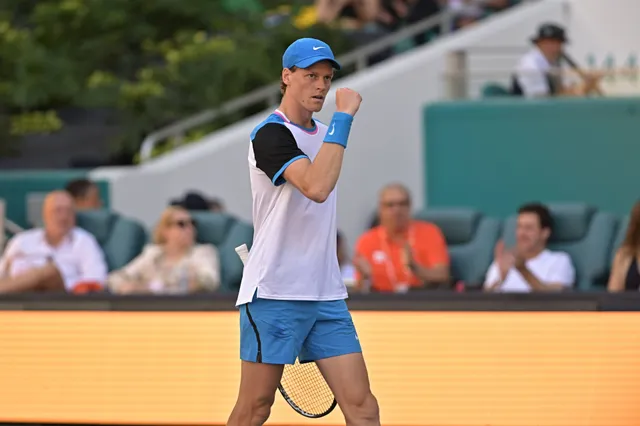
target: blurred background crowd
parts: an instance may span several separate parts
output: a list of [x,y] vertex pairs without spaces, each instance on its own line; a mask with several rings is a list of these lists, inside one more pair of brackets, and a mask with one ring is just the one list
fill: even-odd
[[[87,170],[102,166],[117,171],[119,166],[144,170],[145,163],[180,158],[187,145],[196,145],[274,104],[272,96],[245,103],[242,97],[270,87],[280,73],[282,52],[296,37],[309,36],[325,39],[339,56],[353,57],[339,78],[356,78],[369,72],[390,73],[424,51],[445,58],[451,37],[502,26],[501,19],[523,16],[540,3],[520,0],[326,0],[304,1],[260,0],[149,2],[93,0],[4,0],[0,6],[0,167],[7,172],[0,182],[4,248],[0,265],[0,293],[51,291],[78,293],[104,291],[116,294],[176,294],[232,292],[238,289],[243,268],[232,248],[242,243],[252,244],[252,226],[234,208],[235,198],[209,187],[209,176],[200,176],[193,187],[180,187],[181,197],[166,197],[146,223],[112,207],[123,192],[87,176]],[[337,235],[337,258],[350,292],[404,292],[418,290],[509,292],[636,291],[640,288],[640,206],[627,190],[618,193],[615,208],[591,199],[553,199],[551,188],[527,192],[528,183],[512,182],[522,188],[497,219],[474,203],[434,208],[403,179],[391,173],[380,178],[383,184],[369,182],[368,209],[347,232]],[[505,79],[484,78],[476,96],[490,108],[507,99],[525,98],[536,107],[569,96],[576,103],[564,105],[570,126],[580,127],[581,102],[600,95],[608,70],[572,71],[563,56],[572,34],[557,18],[541,12],[524,29]],[[409,99],[396,99],[393,90],[379,85],[392,110],[407,108],[406,121],[420,120]],[[159,184],[149,179],[132,196],[142,202]],[[523,140],[531,133],[512,119],[497,134],[521,131]],[[501,158],[501,171],[520,167],[524,158]],[[198,125],[176,133],[170,125],[189,117]],[[143,140],[159,129],[169,129],[157,144],[145,145]],[[538,182],[545,170],[528,171],[527,180]],[[554,133],[551,120],[535,124]],[[458,130],[470,124],[463,112]],[[441,98],[455,100],[455,87]],[[399,153],[406,141],[399,137],[395,142]],[[489,192],[514,192],[506,185]],[[553,144],[572,138],[563,132]],[[623,113],[632,116],[638,112],[630,105]],[[468,199],[473,199],[472,179],[468,179],[469,190]],[[590,123],[611,129],[609,121]],[[633,125],[621,124],[627,133],[633,133]],[[576,163],[587,153],[572,153]],[[635,172],[622,168],[631,182]],[[500,174],[489,166],[485,174]],[[459,176],[466,167],[461,159]]]

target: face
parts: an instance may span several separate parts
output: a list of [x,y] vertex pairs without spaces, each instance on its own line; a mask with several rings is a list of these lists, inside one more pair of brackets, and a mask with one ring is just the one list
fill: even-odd
[[379,212],[380,222],[382,226],[392,229],[402,229],[408,225],[410,221],[411,206],[408,194],[403,190],[399,188],[388,188],[382,193],[379,204]]
[[89,188],[84,196],[76,201],[76,209],[100,209],[102,206],[102,201],[100,197],[99,190],[97,186],[94,185]]
[[516,231],[516,242],[517,250],[523,254],[534,253],[544,248],[549,237],[550,233],[549,229],[541,227],[538,215],[534,213],[521,213],[518,217]]
[[563,42],[558,40],[550,39],[539,40],[539,48],[544,52],[547,57],[551,58],[551,60],[555,61],[559,59],[562,52],[563,46]]
[[65,193],[57,193],[55,194],[50,194],[45,201],[43,208],[43,218],[44,226],[48,234],[55,237],[61,237],[67,234],[75,225],[75,212],[73,200],[71,196]]
[[330,89],[334,73],[332,65],[327,61],[321,61],[305,69],[297,69],[293,71],[284,68],[282,75],[283,82],[287,85],[286,94],[298,100],[302,107],[311,112],[319,112],[322,108],[327,94]]
[[170,222],[165,229],[165,237],[167,244],[169,244],[183,247],[187,247],[193,245],[195,238],[195,230],[194,221],[187,212],[180,211],[173,214]]

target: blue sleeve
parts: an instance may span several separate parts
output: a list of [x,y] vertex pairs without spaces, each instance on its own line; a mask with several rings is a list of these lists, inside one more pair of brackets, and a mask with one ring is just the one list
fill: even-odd
[[270,178],[274,185],[279,186],[286,182],[283,175],[287,167],[295,161],[299,159],[308,157],[298,146],[292,133],[285,125],[277,123],[266,123],[256,134],[252,141],[252,146],[257,167],[261,170]]

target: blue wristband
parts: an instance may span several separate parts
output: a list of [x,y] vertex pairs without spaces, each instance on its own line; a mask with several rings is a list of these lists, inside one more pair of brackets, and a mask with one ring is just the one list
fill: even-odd
[[353,116],[342,112],[335,112],[328,127],[327,133],[324,138],[324,142],[338,144],[342,146],[346,149],[350,131],[353,120]]

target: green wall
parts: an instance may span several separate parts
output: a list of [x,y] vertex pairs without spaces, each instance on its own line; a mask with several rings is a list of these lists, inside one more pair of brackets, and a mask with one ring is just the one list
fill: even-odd
[[519,205],[527,201],[560,202],[583,201],[612,213],[627,214],[633,204],[640,196],[640,98],[610,99],[603,98],[543,100],[503,99],[463,102],[438,103],[425,107],[424,114],[426,201],[429,206],[474,207],[492,216],[503,217],[512,214]]
[[[64,188],[68,181],[87,176],[90,170],[52,170],[50,171],[8,171],[0,173],[0,198],[4,199],[6,203],[6,216],[19,225],[23,227],[28,227],[27,218],[27,195],[30,193],[45,193],[54,190]],[[109,183],[106,181],[97,181],[103,199],[107,208],[109,205]]]

